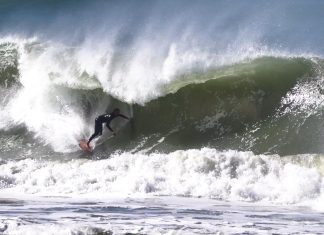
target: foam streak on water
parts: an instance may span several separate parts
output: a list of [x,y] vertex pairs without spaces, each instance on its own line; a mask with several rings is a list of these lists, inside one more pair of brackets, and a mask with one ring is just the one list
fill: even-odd
[[124,234],[128,233],[157,234],[226,234],[248,233],[267,234],[271,233],[282,234],[300,233],[305,234],[321,234],[324,218],[322,214],[310,211],[302,207],[288,207],[284,206],[278,207],[240,203],[231,204],[214,200],[203,199],[168,197],[161,198],[153,197],[134,197],[130,198],[111,198],[104,200],[97,200],[61,198],[40,198],[24,201],[12,199],[2,199],[0,209],[1,214],[6,211],[6,217],[0,216],[0,229],[7,234],[69,234],[73,233],[92,234]]

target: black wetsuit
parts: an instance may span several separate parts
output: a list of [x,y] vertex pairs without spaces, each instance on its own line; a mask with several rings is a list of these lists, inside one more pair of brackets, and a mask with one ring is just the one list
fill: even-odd
[[93,135],[90,138],[88,142],[88,144],[95,138],[98,136],[102,135],[102,131],[103,129],[102,124],[105,123],[106,123],[106,127],[112,132],[114,132],[110,126],[109,125],[112,120],[118,116],[123,118],[127,119],[129,118],[121,114],[116,114],[113,112],[109,114],[105,114],[98,116],[95,120],[95,131]]

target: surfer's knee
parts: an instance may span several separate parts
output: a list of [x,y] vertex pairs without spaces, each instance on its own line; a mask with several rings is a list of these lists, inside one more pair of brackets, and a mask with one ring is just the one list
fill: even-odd
[[100,135],[100,132],[98,131],[97,130],[94,134],[94,136],[96,136]]

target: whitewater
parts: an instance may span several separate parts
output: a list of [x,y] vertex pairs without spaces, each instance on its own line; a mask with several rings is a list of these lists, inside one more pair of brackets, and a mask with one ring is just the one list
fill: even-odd
[[[0,6],[0,234],[324,234],[324,143],[323,138],[324,108],[324,34],[322,23],[324,3],[317,1],[283,1],[124,1],[48,0],[12,1],[2,0]],[[117,134],[114,138],[106,127],[102,136],[94,141],[95,150],[91,155],[79,150],[78,141],[92,135],[96,116],[112,111],[116,106],[132,120],[116,119],[111,123]]]

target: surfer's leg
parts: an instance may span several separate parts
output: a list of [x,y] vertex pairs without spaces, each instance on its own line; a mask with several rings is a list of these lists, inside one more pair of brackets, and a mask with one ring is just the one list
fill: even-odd
[[94,134],[90,137],[88,142],[87,143],[88,147],[90,143],[94,138],[95,138],[101,135],[102,135],[102,123],[100,122],[95,122],[95,130]]
[[89,145],[92,140],[98,136],[99,136],[99,133],[95,132],[89,139],[87,143]]

